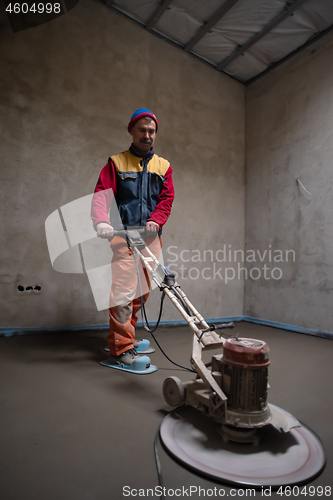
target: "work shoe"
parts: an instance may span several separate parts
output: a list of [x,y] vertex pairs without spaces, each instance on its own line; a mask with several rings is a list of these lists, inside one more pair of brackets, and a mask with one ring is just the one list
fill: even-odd
[[128,366],[132,365],[139,357],[139,356],[134,348],[131,348],[120,355],[118,356],[112,356],[112,357],[117,363],[121,364],[121,363]]
[[[152,348],[150,344],[149,340],[145,339],[140,340],[138,339],[133,342],[134,348],[137,352],[139,355],[154,353],[156,348]],[[108,346],[103,349],[107,352],[111,352]],[[117,358],[117,355],[113,357]]]

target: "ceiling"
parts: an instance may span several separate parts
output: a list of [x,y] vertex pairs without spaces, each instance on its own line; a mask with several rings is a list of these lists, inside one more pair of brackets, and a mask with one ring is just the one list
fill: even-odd
[[203,61],[216,69],[243,83],[248,85],[333,29],[333,0],[160,0],[101,0],[109,8],[125,15],[138,23],[145,29]]

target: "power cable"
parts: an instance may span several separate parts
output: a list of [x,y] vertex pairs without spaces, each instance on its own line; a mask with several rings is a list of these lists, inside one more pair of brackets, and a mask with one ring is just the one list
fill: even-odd
[[156,432],[154,440],[154,453],[157,472],[159,486],[161,487],[161,495],[158,497],[164,500],[165,500],[165,497],[163,492],[164,490],[164,481],[163,481],[161,465],[159,458],[158,449],[158,445],[160,433],[160,424]]

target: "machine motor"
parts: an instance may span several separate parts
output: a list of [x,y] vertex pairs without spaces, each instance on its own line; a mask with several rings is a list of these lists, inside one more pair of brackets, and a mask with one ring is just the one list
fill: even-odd
[[213,377],[216,367],[222,376],[221,387],[228,398],[228,409],[231,410],[245,412],[261,412],[267,408],[268,369],[269,363],[269,348],[267,344],[260,340],[241,338],[230,338],[225,341],[222,358],[220,360],[220,367],[212,365]]

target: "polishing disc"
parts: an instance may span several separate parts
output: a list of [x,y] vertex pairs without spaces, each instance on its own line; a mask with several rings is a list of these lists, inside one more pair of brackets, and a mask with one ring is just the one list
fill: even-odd
[[[325,466],[325,456],[322,444],[318,437],[309,429],[303,425],[292,429],[285,433],[278,430],[271,424],[264,426],[260,431],[260,438],[258,446],[248,443],[235,442],[229,441],[225,443],[220,434],[221,425],[204,415],[198,410],[189,406],[183,406],[172,411],[163,421],[160,428],[160,434],[161,440],[167,451],[175,458],[185,465],[197,472],[221,482],[259,487],[264,486],[278,487],[305,483],[318,476]],[[284,410],[270,405],[278,411],[283,414]],[[285,412],[288,419],[291,415]]]

